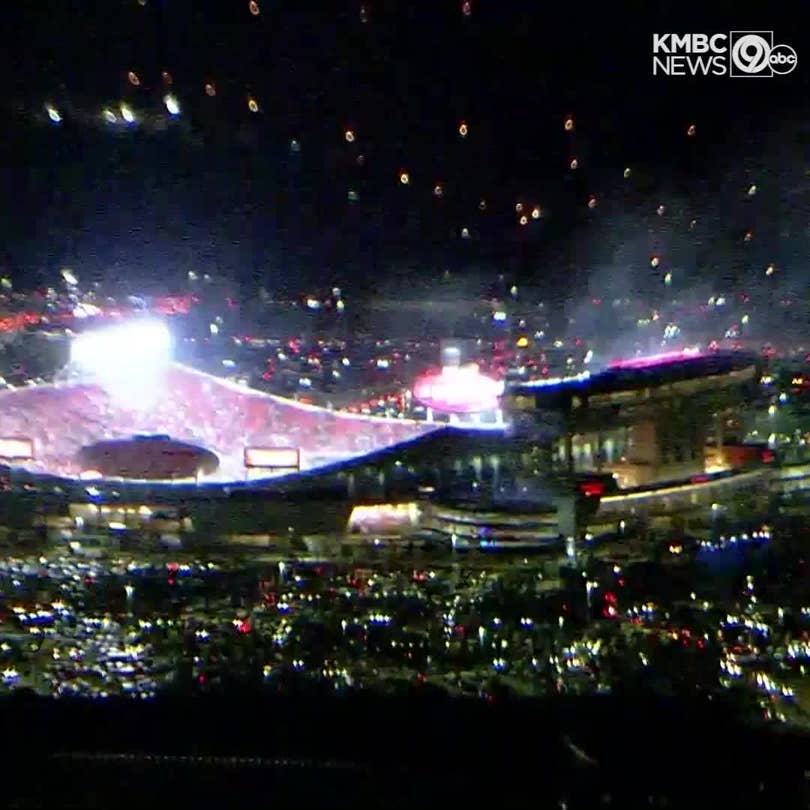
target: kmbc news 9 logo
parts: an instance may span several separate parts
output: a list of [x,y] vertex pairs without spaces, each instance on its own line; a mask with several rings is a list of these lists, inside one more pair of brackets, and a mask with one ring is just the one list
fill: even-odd
[[711,34],[698,33],[686,34],[653,34],[653,76],[718,76],[741,77],[770,77],[788,74],[795,70],[798,61],[796,52],[790,45],[774,44],[773,31],[732,31],[727,34],[723,33]]

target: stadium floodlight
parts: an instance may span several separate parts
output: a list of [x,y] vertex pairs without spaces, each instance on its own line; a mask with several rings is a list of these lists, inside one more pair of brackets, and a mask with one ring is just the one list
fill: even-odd
[[171,362],[172,348],[172,336],[166,325],[158,321],[144,319],[125,323],[107,328],[85,332],[76,337],[71,346],[71,363],[80,370],[93,375],[99,383],[113,394],[117,394],[142,406],[152,400],[152,395],[158,393],[162,374]]

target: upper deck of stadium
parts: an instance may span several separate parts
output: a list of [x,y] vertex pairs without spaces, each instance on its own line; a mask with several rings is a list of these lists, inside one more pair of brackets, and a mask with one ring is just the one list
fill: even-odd
[[600,372],[558,380],[539,380],[511,385],[508,392],[512,397],[535,398],[536,407],[559,408],[569,406],[574,398],[595,402],[602,398],[613,400],[619,395],[663,389],[666,394],[679,392],[684,394],[742,384],[754,378],[757,366],[756,355],[739,352],[701,354],[694,352],[679,352],[651,356],[613,363]]

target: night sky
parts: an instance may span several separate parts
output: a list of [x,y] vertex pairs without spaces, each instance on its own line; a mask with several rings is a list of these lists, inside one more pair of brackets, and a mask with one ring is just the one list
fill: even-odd
[[[396,3],[370,2],[300,3],[236,0],[113,0],[83,4],[53,1],[19,4],[5,15],[0,108],[5,137],[0,148],[0,266],[21,286],[42,283],[67,264],[85,277],[171,286],[191,269],[230,276],[245,286],[295,290],[309,284],[341,284],[352,290],[428,289],[447,270],[481,290],[499,274],[571,298],[593,294],[606,282],[645,294],[670,270],[684,287],[709,279],[731,286],[762,284],[768,263],[776,266],[780,283],[805,285],[810,251],[810,119],[807,115],[810,43],[793,8],[714,3],[709,17],[700,3],[557,4],[487,0]],[[775,29],[775,38],[796,48],[800,63],[793,75],[768,79],[652,78],[652,32],[726,31]],[[170,92],[178,99],[182,115],[169,119],[163,99]],[[122,101],[137,118],[131,126],[121,121]],[[49,121],[47,104],[59,111],[60,123]],[[106,107],[118,120],[104,121]]]

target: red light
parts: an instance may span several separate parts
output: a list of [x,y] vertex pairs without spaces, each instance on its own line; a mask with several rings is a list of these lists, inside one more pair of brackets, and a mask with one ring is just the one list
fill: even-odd
[[709,476],[705,474],[697,475],[690,478],[690,483],[695,484],[703,483],[709,481]]
[[770,450],[765,450],[762,454],[762,461],[765,463],[772,463],[774,460],[774,453]]
[[588,497],[601,496],[604,492],[604,485],[600,482],[586,482],[580,485],[580,492]]

